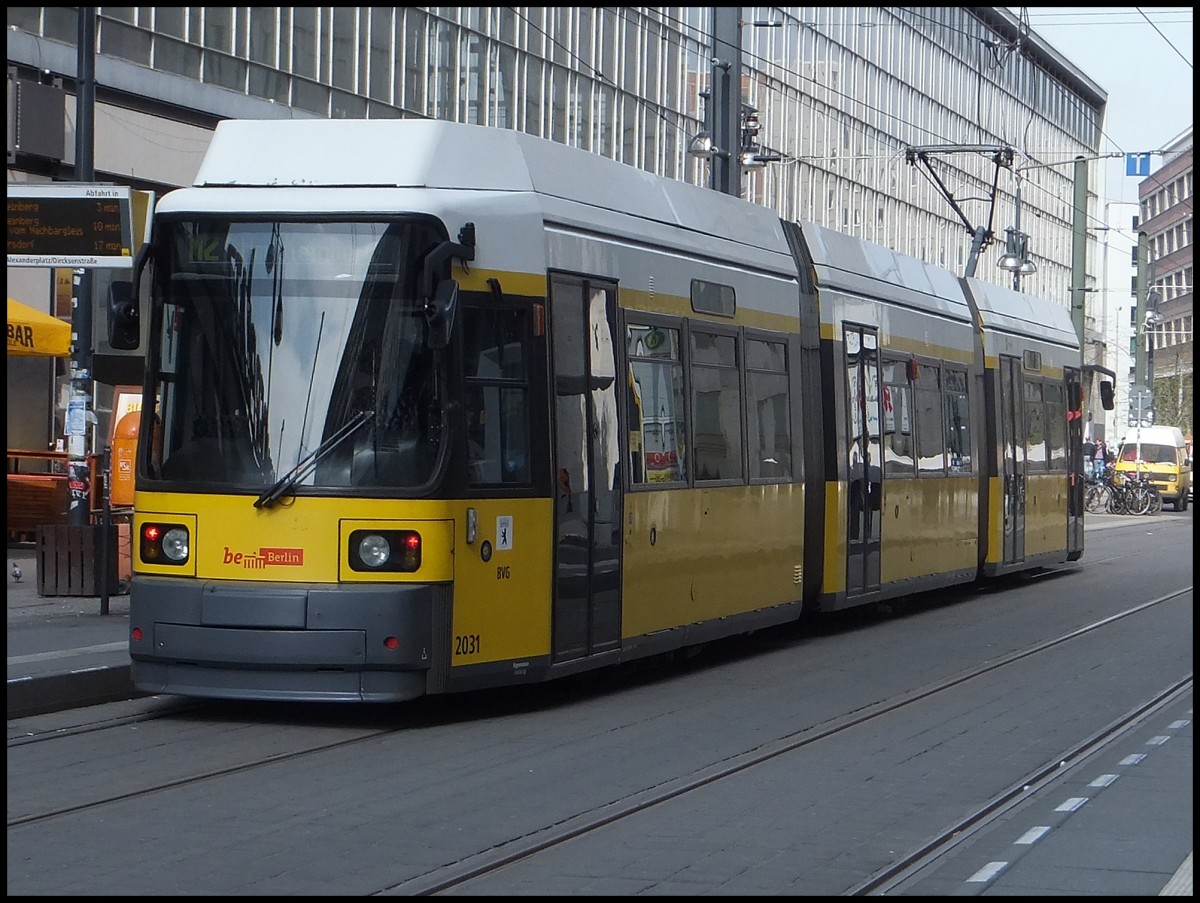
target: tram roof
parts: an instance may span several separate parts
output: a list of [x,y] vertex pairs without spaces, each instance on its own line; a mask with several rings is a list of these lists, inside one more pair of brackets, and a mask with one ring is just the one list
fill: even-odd
[[946,269],[880,245],[804,220],[800,225],[816,269],[818,287],[835,289],[924,309],[932,309],[959,320],[970,321],[971,315],[963,287],[956,276]]
[[789,253],[777,214],[768,209],[715,191],[668,179],[590,152],[513,130],[436,120],[228,120],[220,122],[193,184],[198,188],[413,188],[537,193],[642,218],[784,254]]
[[978,311],[980,322],[984,329],[1037,338],[1072,348],[1079,348],[1079,341],[1069,310],[1063,305],[987,282],[975,277],[966,277],[964,281]]

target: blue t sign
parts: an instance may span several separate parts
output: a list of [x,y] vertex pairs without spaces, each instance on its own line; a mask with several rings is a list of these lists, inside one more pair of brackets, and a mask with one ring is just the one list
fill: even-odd
[[1150,167],[1150,153],[1146,152],[1142,153],[1126,153],[1126,176],[1145,176],[1149,175]]

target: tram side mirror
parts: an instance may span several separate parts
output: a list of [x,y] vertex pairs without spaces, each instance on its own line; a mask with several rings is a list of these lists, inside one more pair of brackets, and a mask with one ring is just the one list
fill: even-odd
[[108,308],[107,329],[109,346],[117,350],[136,350],[140,343],[140,322],[138,302],[134,294],[132,281],[115,281],[110,284],[108,292]]
[[1115,407],[1113,382],[1104,380],[1099,383],[1101,401],[1104,410],[1112,411]]
[[425,313],[429,328],[427,341],[430,348],[437,350],[445,349],[449,344],[453,329],[458,303],[458,283],[452,279],[443,279],[438,284],[433,296],[426,301]]

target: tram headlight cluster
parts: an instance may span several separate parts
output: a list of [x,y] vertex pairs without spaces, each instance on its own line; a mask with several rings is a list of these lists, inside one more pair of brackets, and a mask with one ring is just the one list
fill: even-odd
[[352,570],[363,572],[413,572],[419,569],[421,562],[421,535],[414,530],[353,530],[349,538],[349,562]]
[[142,524],[139,537],[140,560],[147,563],[165,565],[185,565],[190,557],[190,533],[187,527],[181,524],[148,522]]

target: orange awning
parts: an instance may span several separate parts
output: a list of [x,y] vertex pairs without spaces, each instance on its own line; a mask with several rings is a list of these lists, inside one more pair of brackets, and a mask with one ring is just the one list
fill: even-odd
[[71,324],[63,320],[49,315],[9,297],[8,302],[8,354],[25,356],[66,357],[70,356],[72,329]]

